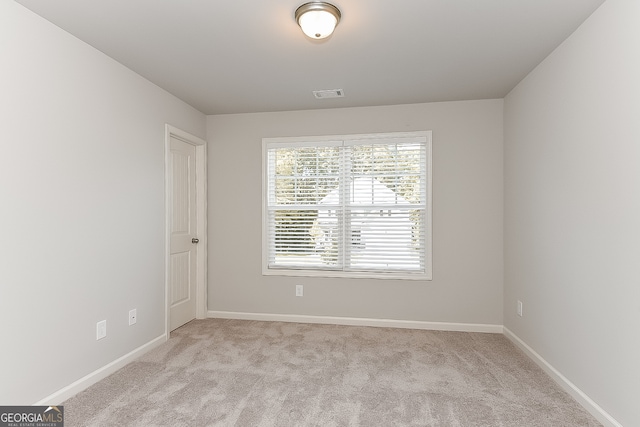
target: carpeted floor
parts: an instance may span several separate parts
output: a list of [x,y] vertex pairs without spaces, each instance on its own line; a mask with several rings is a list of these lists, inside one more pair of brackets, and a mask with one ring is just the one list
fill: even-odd
[[66,426],[323,426],[510,426],[597,426],[601,425],[564,392],[538,367],[502,335],[489,334],[210,319],[193,321],[173,332],[169,341],[95,385],[64,402]]

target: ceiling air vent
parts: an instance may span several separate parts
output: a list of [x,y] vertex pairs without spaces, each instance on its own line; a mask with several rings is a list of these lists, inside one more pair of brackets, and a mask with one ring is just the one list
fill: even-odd
[[332,90],[323,90],[313,91],[313,93],[316,99],[338,98],[344,97],[344,91],[341,89],[334,89]]

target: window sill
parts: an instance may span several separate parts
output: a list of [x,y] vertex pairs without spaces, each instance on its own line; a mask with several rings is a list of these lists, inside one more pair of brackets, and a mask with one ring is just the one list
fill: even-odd
[[335,278],[358,279],[404,280],[419,281],[432,281],[432,274],[424,273],[386,272],[359,271],[357,272],[352,272],[328,270],[312,270],[296,269],[274,268],[263,268],[262,276],[283,276],[306,277]]

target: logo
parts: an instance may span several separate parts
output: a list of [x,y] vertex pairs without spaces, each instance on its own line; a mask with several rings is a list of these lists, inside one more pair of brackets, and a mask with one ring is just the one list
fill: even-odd
[[0,427],[64,427],[64,406],[0,406]]

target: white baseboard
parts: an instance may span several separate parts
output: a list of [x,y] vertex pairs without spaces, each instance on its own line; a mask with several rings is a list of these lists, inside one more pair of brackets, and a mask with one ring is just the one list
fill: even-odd
[[530,358],[538,365],[564,390],[568,393],[583,407],[601,423],[606,427],[624,427],[604,410],[573,383],[563,375],[508,328],[504,327],[504,335],[523,351]]
[[357,326],[383,327],[394,328],[414,329],[448,331],[492,333],[503,333],[503,325],[435,322],[383,319],[323,316],[300,315],[238,312],[214,311],[209,310],[207,314],[209,318],[249,320],[287,322]]
[[90,373],[82,378],[35,403],[36,406],[47,405],[58,405],[94,384],[110,375],[134,360],[151,350],[166,342],[167,338],[165,334],[162,335],[135,349],[129,353],[106,365]]

